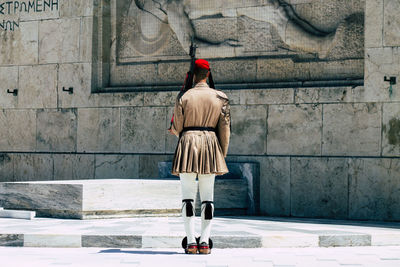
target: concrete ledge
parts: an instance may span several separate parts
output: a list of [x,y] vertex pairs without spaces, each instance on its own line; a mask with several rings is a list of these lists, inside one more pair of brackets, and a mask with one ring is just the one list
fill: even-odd
[[[11,182],[0,183],[0,205],[5,208],[14,209],[35,210],[38,217],[47,217],[81,219],[115,218],[149,216],[179,216],[181,209],[180,180],[154,179],[105,179],[103,180],[77,180],[55,181]],[[248,194],[247,181],[242,179],[225,179],[216,181],[215,188],[215,215],[245,215],[248,209]]]

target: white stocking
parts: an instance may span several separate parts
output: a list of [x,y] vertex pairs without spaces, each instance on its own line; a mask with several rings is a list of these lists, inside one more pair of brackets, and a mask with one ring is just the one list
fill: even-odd
[[[194,208],[195,206],[195,200],[197,191],[196,182],[196,178],[197,174],[195,173],[180,173],[181,189],[182,195],[182,199],[191,199],[193,200],[192,204]],[[183,216],[185,230],[188,242],[188,244],[192,243],[196,243],[195,236],[194,222],[195,220],[195,214],[192,215],[194,216],[188,217],[186,215],[186,204],[182,202],[182,218]]]
[[[201,200],[202,202],[207,201],[213,201],[214,191],[215,174],[200,175],[199,173],[199,188]],[[205,204],[204,204],[202,205],[201,206],[201,219],[202,217],[201,226],[202,231],[201,234],[200,243],[204,242],[209,243],[209,241],[211,230],[211,221],[213,220],[206,220],[205,217]],[[215,205],[211,204],[213,209],[214,211],[214,206]]]

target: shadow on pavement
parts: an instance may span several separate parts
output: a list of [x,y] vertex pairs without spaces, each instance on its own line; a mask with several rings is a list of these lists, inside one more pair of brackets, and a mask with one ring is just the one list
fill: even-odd
[[124,253],[142,255],[168,255],[183,254],[173,251],[157,251],[139,250],[130,250],[112,249],[108,249],[104,250],[101,250],[97,253]]

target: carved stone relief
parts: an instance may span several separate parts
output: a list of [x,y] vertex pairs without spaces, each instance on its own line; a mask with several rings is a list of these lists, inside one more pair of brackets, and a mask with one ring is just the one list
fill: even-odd
[[[169,62],[171,67],[179,71],[181,62],[187,62],[190,43],[193,39],[198,47],[196,56],[212,60],[236,60],[242,58],[255,61],[260,58],[292,58],[292,60],[306,62],[363,59],[363,28],[364,0],[304,1],[300,2],[288,0],[166,0],[115,0],[110,3],[115,6],[115,12],[112,12],[111,19],[115,34],[111,54],[111,84],[121,85],[166,84],[158,76],[156,65],[153,81],[133,80],[129,77],[131,71],[138,68],[131,65],[142,65],[147,69],[152,68],[148,65]],[[308,77],[298,77],[304,80]],[[169,83],[178,83],[169,80]]]

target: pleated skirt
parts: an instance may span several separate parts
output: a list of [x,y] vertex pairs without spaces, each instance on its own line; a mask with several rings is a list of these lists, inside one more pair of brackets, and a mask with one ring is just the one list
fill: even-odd
[[229,172],[228,170],[222,150],[215,132],[207,131],[188,131],[183,133],[179,140],[175,151],[172,169],[172,174],[179,176],[179,173],[187,173],[210,174],[222,175]]

